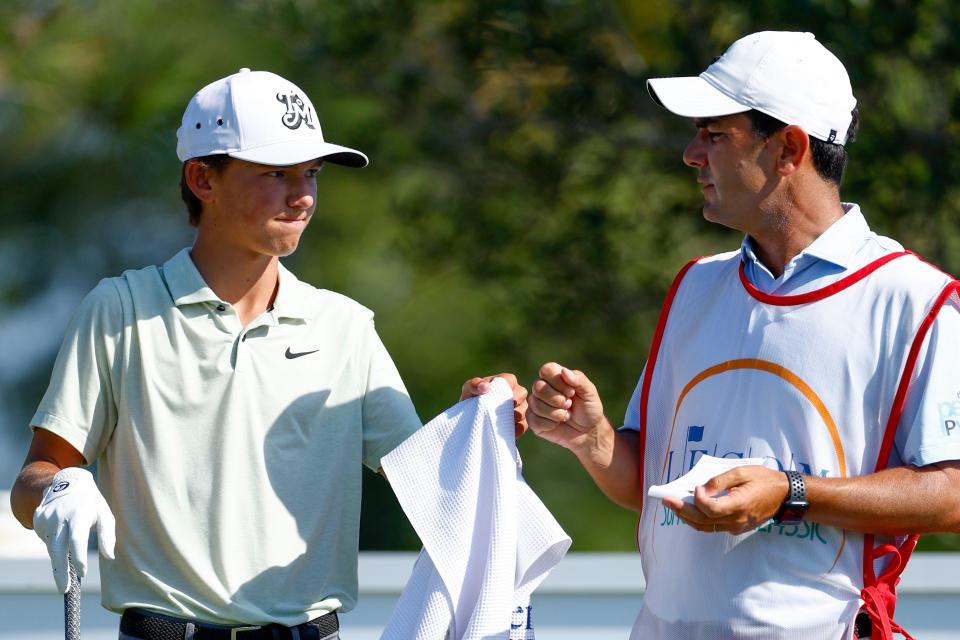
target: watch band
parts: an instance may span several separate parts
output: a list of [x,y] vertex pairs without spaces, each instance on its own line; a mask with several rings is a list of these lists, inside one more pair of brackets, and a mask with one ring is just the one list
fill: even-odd
[[788,501],[793,502],[806,502],[806,491],[805,482],[802,475],[797,471],[793,470],[789,470],[784,472],[787,476],[790,487],[790,492],[788,497]]
[[789,490],[788,495],[773,519],[777,524],[796,524],[800,522],[809,506],[807,498],[805,482],[801,473],[794,470],[783,471],[788,478]]

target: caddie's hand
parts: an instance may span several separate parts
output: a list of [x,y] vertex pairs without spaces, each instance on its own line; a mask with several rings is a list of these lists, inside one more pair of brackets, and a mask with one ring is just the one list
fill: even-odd
[[96,526],[100,552],[109,559],[114,559],[115,535],[115,519],[107,503],[97,487],[92,474],[85,469],[78,467],[69,467],[58,472],[44,492],[42,500],[33,517],[34,530],[45,543],[51,559],[55,582],[61,593],[66,593],[71,587],[68,566],[68,552],[80,578],[85,577],[87,570],[87,545],[91,529]]
[[519,438],[527,430],[527,402],[528,392],[526,388],[519,384],[515,375],[511,373],[502,373],[496,375],[481,377],[475,377],[468,380],[462,385],[460,400],[484,394],[490,390],[490,382],[495,378],[502,378],[510,385],[514,401],[514,413],[515,437]]
[[551,361],[541,367],[538,380],[534,382],[527,417],[531,429],[540,437],[575,451],[595,442],[597,431],[608,426],[596,388],[583,372],[566,368]]
[[775,515],[789,494],[789,485],[785,473],[761,466],[746,466],[733,469],[713,478],[703,485],[696,488],[692,505],[674,498],[663,498],[664,505],[674,510],[684,522],[701,532],[727,532],[733,534],[741,534],[760,527]]

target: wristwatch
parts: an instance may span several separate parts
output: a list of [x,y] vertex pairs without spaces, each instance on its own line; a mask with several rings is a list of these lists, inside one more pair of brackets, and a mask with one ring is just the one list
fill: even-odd
[[777,524],[797,524],[802,521],[809,506],[806,493],[805,481],[800,473],[792,470],[784,471],[787,477],[789,485],[789,494],[772,520]]

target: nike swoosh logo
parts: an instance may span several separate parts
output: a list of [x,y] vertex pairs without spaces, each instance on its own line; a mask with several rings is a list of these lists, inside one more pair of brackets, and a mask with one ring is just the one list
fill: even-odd
[[286,359],[293,359],[297,358],[314,353],[320,350],[319,349],[311,351],[299,352],[296,353],[291,351],[289,347],[287,347],[285,354]]

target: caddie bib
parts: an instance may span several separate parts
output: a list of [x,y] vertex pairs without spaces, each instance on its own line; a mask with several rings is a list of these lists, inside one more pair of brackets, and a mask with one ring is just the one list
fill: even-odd
[[[889,253],[825,288],[799,295],[779,296],[759,292],[744,276],[738,251],[690,262],[677,276],[661,314],[639,397],[643,495],[651,485],[667,483],[689,471],[701,455],[762,458],[770,468],[824,477],[857,477],[886,466],[904,399],[929,325],[957,283],[908,252]],[[897,576],[916,539],[880,539],[884,553],[902,558],[875,557],[873,537],[807,521],[794,525],[767,524],[745,534],[701,533],[683,523],[657,500],[646,498],[637,528],[647,589],[633,637],[726,640],[733,638],[797,638],[833,640],[852,634],[852,623],[861,606],[876,617],[874,639],[891,625],[896,576],[874,571],[894,566]]]

